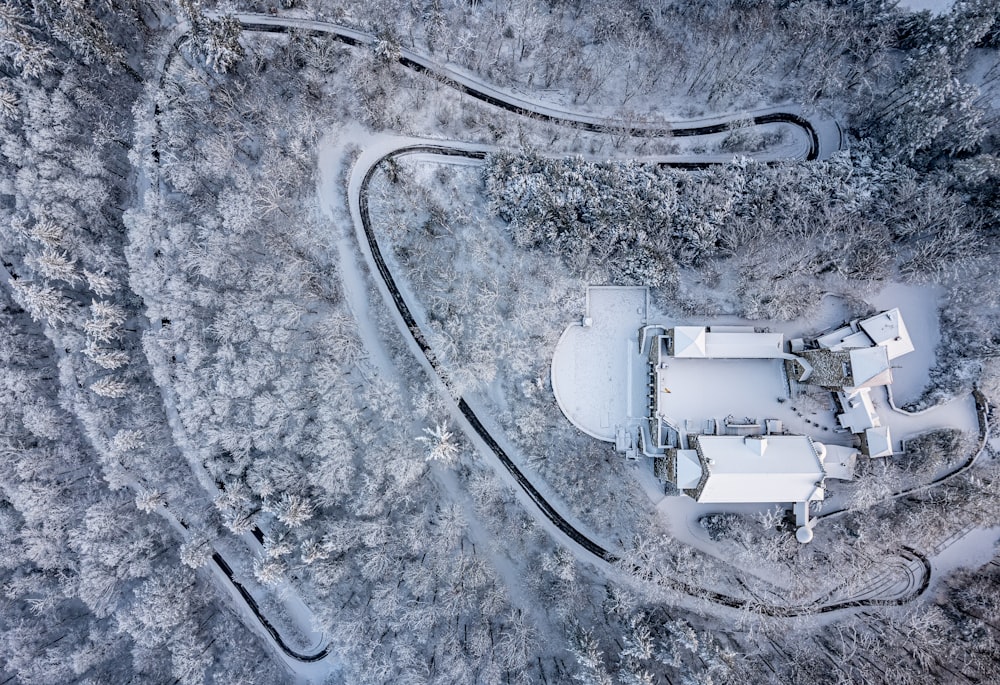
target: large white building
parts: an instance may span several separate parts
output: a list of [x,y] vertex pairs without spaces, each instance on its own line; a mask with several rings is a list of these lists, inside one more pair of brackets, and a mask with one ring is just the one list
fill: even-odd
[[[870,457],[892,454],[892,441],[887,427],[882,425],[870,392],[892,382],[891,360],[914,349],[898,308],[847,324],[812,341],[792,340],[788,350],[783,335],[746,326],[650,325],[645,319],[648,298],[645,290],[613,288],[589,289],[587,316],[566,330],[557,348],[552,367],[552,381],[557,400],[569,420],[592,436],[615,443],[616,449],[633,459],[645,455],[654,459],[654,472],[684,495],[706,504],[772,503],[793,505],[800,542],[810,541],[809,502],[824,500],[826,479],[852,479],[858,449]],[[807,431],[819,423],[801,418],[789,401],[794,383],[806,383],[832,390],[840,408],[833,428],[856,435],[855,447],[821,443],[804,434],[788,434],[788,421]],[[721,406],[731,408],[729,416],[692,418],[692,408],[715,412]]]
[[721,436],[711,435],[696,435],[689,438],[690,449],[669,451],[667,458],[684,477],[676,483],[685,493],[700,502],[711,503],[757,502],[762,503],[790,503],[822,500],[824,496],[823,481],[826,475],[823,466],[827,448],[806,436],[794,435]]

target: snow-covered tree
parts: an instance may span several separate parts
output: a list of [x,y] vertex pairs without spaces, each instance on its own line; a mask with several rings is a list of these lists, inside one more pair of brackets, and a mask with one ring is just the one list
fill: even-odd
[[314,538],[310,538],[302,542],[300,553],[300,557],[305,564],[310,564],[328,558],[329,554],[324,545],[319,541]]
[[106,297],[110,297],[119,289],[119,285],[112,277],[105,273],[83,269],[83,273],[89,287],[92,292],[99,296]]
[[0,118],[4,118],[10,120],[16,120],[20,115],[19,107],[20,101],[15,91],[5,85],[0,85]]
[[226,73],[235,67],[244,56],[244,49],[240,42],[242,31],[242,25],[237,19],[230,15],[226,15],[218,19],[209,22],[204,48],[206,53],[206,63],[215,71],[221,74]]
[[59,280],[72,285],[78,282],[80,278],[77,272],[75,260],[70,259],[65,252],[58,252],[47,248],[41,255],[29,259],[28,263],[47,279],[54,280]]
[[129,386],[126,382],[111,376],[107,376],[92,383],[90,387],[93,392],[103,397],[115,399],[119,399],[128,396],[129,392]]
[[114,350],[99,348],[90,342],[84,350],[84,354],[95,363],[105,369],[112,370],[126,366],[129,362],[129,357],[128,353],[122,350]]
[[604,661],[604,655],[596,640],[590,632],[580,629],[575,629],[570,647],[570,651],[576,659],[578,670],[573,675],[574,680],[585,685],[613,685],[614,681],[611,675],[607,670]]
[[54,288],[15,281],[12,286],[16,296],[35,321],[48,321],[52,323],[64,323],[69,320],[71,309],[71,301]]
[[150,513],[163,506],[166,506],[166,500],[164,494],[156,489],[146,488],[138,492],[135,499],[137,508],[145,513]]
[[66,241],[66,234],[63,228],[59,224],[47,219],[43,218],[36,221],[27,232],[29,237],[39,242],[48,248],[53,249],[62,247]]
[[123,308],[109,301],[103,301],[93,300],[90,308],[92,317],[84,323],[84,329],[88,336],[105,344],[122,337],[121,325],[125,322],[127,316]]
[[208,535],[202,532],[194,532],[190,538],[181,545],[179,553],[181,561],[190,568],[195,569],[201,568],[210,562],[214,551]]
[[424,428],[424,434],[416,439],[428,446],[429,450],[425,460],[432,461],[440,461],[448,464],[452,463],[458,458],[460,451],[455,434],[450,431],[447,421],[438,423],[434,428]]
[[301,525],[311,517],[313,513],[313,506],[307,498],[293,494],[286,494],[282,498],[277,508],[276,514],[279,520],[291,527],[296,527]]
[[271,558],[264,558],[257,560],[254,564],[254,575],[257,580],[264,585],[269,586],[274,586],[281,583],[287,571],[287,567],[285,563],[279,559]]

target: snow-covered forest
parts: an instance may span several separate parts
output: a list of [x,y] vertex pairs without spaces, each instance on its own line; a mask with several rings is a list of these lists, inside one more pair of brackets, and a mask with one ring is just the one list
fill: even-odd
[[[806,2],[480,0],[476,2],[269,0],[3,0],[0,7],[0,524],[0,683],[709,683],[990,682],[997,667],[1000,472],[992,410],[1000,400],[1000,160],[1000,4],[995,0],[958,0],[937,13],[910,11],[890,0],[810,0]],[[566,325],[580,317],[587,285],[648,285],[658,310],[684,317],[732,316],[764,324],[815,319],[833,294],[853,317],[890,284],[920,288],[939,333],[923,390],[893,408],[915,425],[953,398],[966,403],[979,432],[928,422],[893,457],[859,461],[856,480],[832,485],[813,544],[799,545],[782,509],[704,508],[681,520],[645,463],[631,463],[565,420],[548,377],[553,350]]]

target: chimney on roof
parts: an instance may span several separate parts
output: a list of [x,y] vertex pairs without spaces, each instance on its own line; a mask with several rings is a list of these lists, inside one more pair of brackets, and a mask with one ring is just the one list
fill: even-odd
[[763,456],[767,447],[767,438],[763,436],[747,436],[744,440],[745,446],[757,455],[759,456]]

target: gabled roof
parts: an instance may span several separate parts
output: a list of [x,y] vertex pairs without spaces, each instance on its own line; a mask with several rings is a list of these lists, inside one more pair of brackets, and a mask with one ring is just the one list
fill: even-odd
[[847,429],[852,433],[858,434],[869,428],[880,426],[880,420],[873,405],[869,388],[864,388],[852,395],[843,392],[837,393],[843,412],[837,416],[840,425]]
[[891,433],[888,426],[876,427],[867,429],[864,434],[864,446],[869,457],[880,457],[889,456],[893,453]]
[[881,346],[867,348],[853,349],[849,351],[851,370],[851,388],[867,388],[886,385],[892,383],[892,374],[887,349]]
[[676,453],[676,487],[683,489],[696,487],[702,475],[702,469],[698,458],[697,451],[692,449],[679,449]]
[[875,344],[886,347],[890,361],[891,360],[913,351],[914,347],[898,307],[871,317],[860,322],[860,326]]
[[673,327],[673,356],[685,358],[704,358],[706,355],[706,331],[705,327],[685,326]]
[[756,437],[699,435],[691,438],[697,450],[703,472],[697,488],[686,491],[699,502],[717,503],[756,502],[790,503],[824,499],[823,485],[824,471],[816,444],[807,436],[776,436]]

